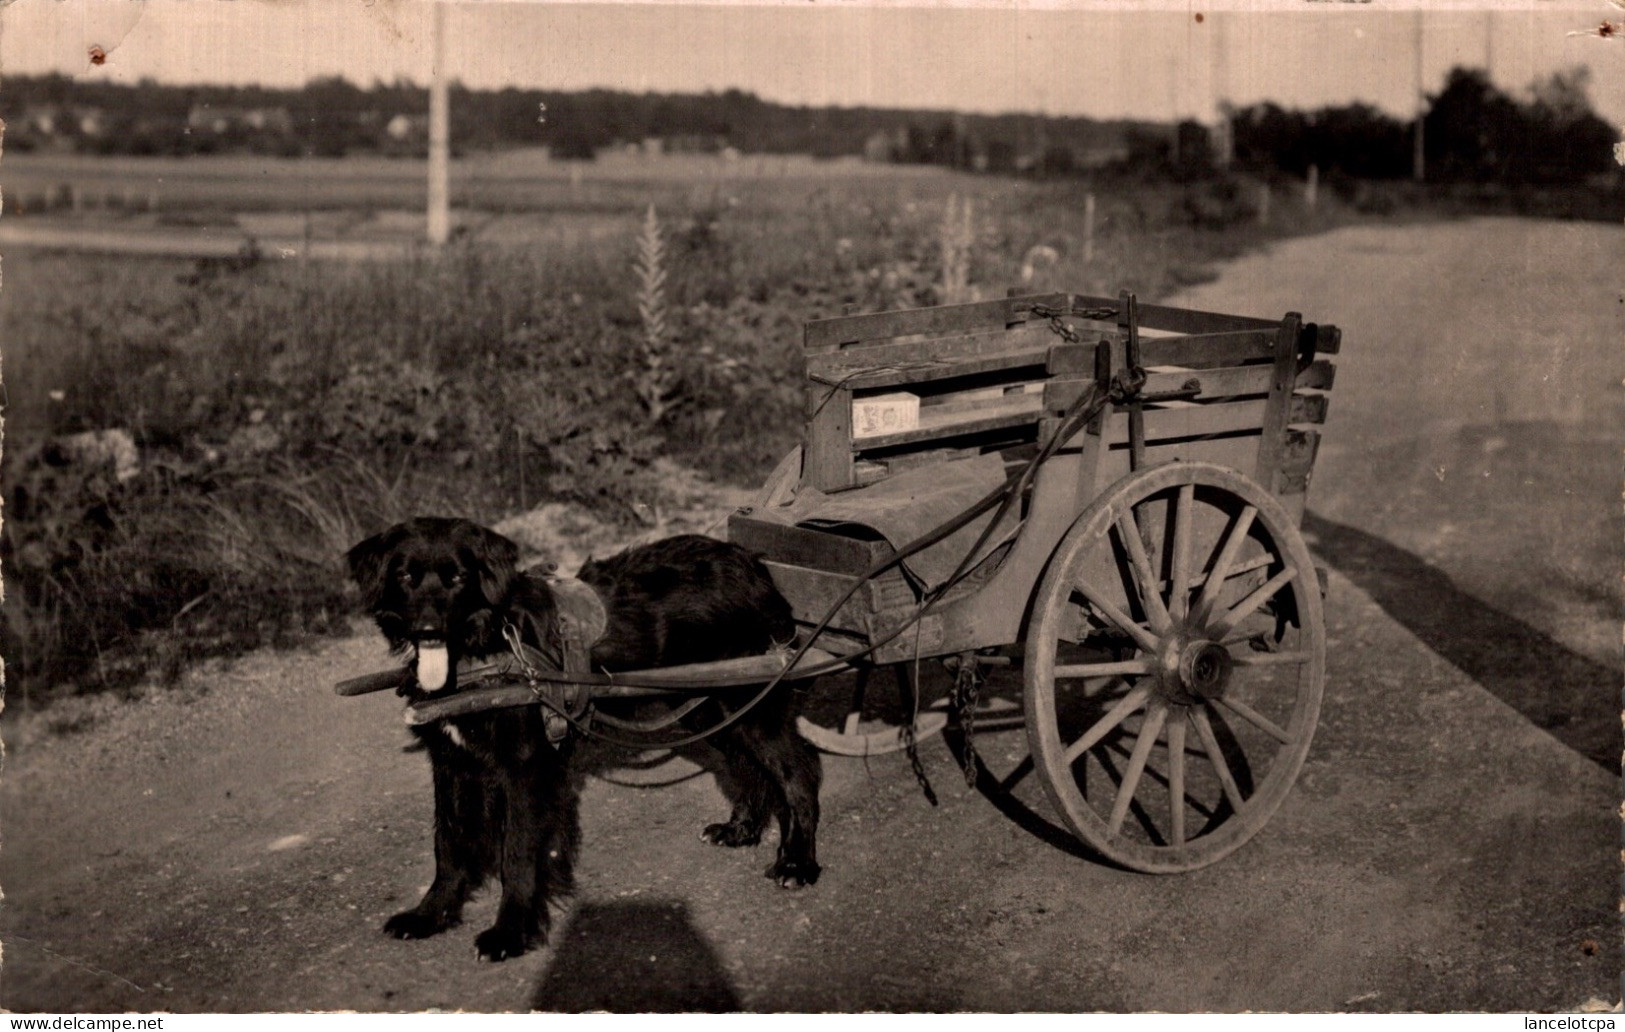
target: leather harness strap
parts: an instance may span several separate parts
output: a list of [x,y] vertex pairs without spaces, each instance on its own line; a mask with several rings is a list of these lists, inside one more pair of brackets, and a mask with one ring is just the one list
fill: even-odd
[[[607,612],[600,596],[591,586],[575,578],[549,576],[543,579],[554,599],[555,611],[552,633],[563,673],[591,673],[591,649],[604,635],[607,628]],[[561,710],[579,719],[584,716],[591,702],[590,685],[551,682],[533,687],[535,691],[548,693]],[[571,730],[569,720],[550,706],[541,708],[548,739],[556,743],[567,737]]]

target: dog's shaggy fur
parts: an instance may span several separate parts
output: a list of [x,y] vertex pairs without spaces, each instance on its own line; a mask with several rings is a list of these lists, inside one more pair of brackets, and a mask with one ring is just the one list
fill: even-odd
[[[481,959],[500,960],[517,955],[546,938],[550,904],[569,890],[580,837],[577,795],[569,772],[570,738],[556,748],[548,742],[540,707],[523,706],[457,717],[414,729],[430,754],[434,788],[436,873],[432,885],[418,905],[389,919],[384,932],[402,938],[427,937],[457,924],[468,895],[490,876],[501,877],[502,895],[495,924],[475,938]],[[437,697],[455,691],[457,661],[497,656],[507,650],[502,627],[511,621],[538,648],[556,610],[545,582],[517,571],[517,545],[494,532],[464,520],[426,517],[399,524],[354,546],[346,557],[367,605],[390,644],[425,665],[445,647],[446,683],[433,691],[411,690],[413,698]],[[583,567],[578,576],[600,594],[609,617],[606,634],[592,649],[593,668],[614,671],[730,658],[761,653],[795,635],[790,609],[760,562],[736,546],[689,534],[650,544]],[[793,685],[783,684],[733,726],[709,739],[723,754],[717,780],[733,806],[729,821],[706,826],[701,837],[723,846],[756,845],[770,819],[777,818],[781,843],[768,875],[786,887],[810,886],[820,875],[815,846],[821,773],[817,753],[794,732]],[[712,700],[684,718],[690,728],[708,727],[725,715],[723,704]]]

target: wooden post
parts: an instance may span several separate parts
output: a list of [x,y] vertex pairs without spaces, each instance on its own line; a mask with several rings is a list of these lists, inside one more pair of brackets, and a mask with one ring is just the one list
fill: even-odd
[[445,63],[445,6],[440,0],[431,3],[433,20],[432,61],[430,95],[427,233],[429,242],[438,247],[449,239],[449,103]]
[[1269,185],[1267,183],[1259,185],[1258,220],[1261,225],[1268,225],[1270,221],[1270,206],[1271,194]]
[[1278,479],[1287,429],[1292,417],[1293,394],[1296,381],[1299,333],[1302,327],[1302,316],[1297,312],[1288,312],[1283,320],[1275,341],[1270,391],[1267,398],[1254,475],[1254,480],[1272,494],[1280,493]]
[[1318,200],[1318,165],[1312,163],[1308,169],[1304,192],[1305,205],[1311,212],[1316,209]]
[[845,387],[832,387],[816,382],[808,384],[806,399],[808,417],[805,437],[804,482],[823,491],[838,491],[854,485],[852,442],[852,391]]
[[1094,261],[1095,239],[1096,199],[1092,191],[1086,195],[1085,202],[1084,253],[1084,261],[1088,263]]

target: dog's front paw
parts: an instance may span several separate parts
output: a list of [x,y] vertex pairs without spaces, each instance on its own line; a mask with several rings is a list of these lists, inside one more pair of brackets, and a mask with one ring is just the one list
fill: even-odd
[[475,940],[478,959],[483,962],[499,962],[516,957],[526,952],[544,937],[539,934],[531,934],[498,924],[480,933]]
[[732,848],[757,846],[761,838],[761,830],[733,821],[725,823],[717,823],[706,826],[700,835],[703,840],[715,845]]
[[780,857],[766,871],[767,876],[777,882],[783,889],[798,889],[815,884],[821,872],[821,866],[812,858]]
[[404,940],[421,939],[435,935],[455,925],[457,920],[446,915],[425,913],[417,910],[410,910],[395,915],[388,920],[383,927],[384,934]]

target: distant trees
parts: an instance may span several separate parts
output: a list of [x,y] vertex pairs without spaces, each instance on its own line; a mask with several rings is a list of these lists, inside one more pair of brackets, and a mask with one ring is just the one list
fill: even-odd
[[[1427,179],[1440,182],[1571,183],[1609,169],[1615,131],[1590,110],[1585,69],[1559,72],[1534,84],[1528,100],[1517,100],[1495,87],[1480,69],[1455,68],[1439,94],[1430,97],[1423,124]],[[1357,105],[1306,112],[1284,110],[1270,103],[1242,109],[1234,120],[1235,157],[1240,166],[1303,175],[1312,163],[1324,174],[1359,179],[1398,179],[1412,174],[1413,123],[1396,119],[1368,106]]]
[[1307,112],[1285,110],[1273,104],[1263,104],[1239,110],[1233,123],[1235,161],[1241,166],[1261,170],[1276,170],[1300,177],[1313,164],[1323,172],[1370,179],[1396,178],[1410,174],[1412,157],[1410,126],[1365,104]]
[[[453,84],[452,146],[459,151],[547,145],[559,158],[589,160],[604,148],[655,140],[670,149],[865,156],[873,160],[936,164],[988,172],[1064,176],[1104,169],[1185,180],[1211,175],[1213,162],[1207,128],[1191,121],[1176,126],[1070,118],[777,105],[736,89],[700,95],[635,94],[603,89],[560,94],[531,90],[474,91]],[[97,153],[184,154],[238,151],[286,155],[421,154],[427,143],[425,89],[404,80],[364,89],[338,77],[317,79],[301,89],[97,84],[51,75],[7,78],[0,100],[9,145],[20,151],[43,146]],[[1451,73],[1425,116],[1426,161],[1430,180],[1568,184],[1609,168],[1615,131],[1590,111],[1584,70],[1561,72],[1535,83],[1524,100],[1500,92],[1481,71],[1458,68]],[[1303,176],[1312,164],[1332,181],[1398,179],[1412,172],[1412,124],[1362,104],[1300,112],[1266,102],[1239,110],[1232,119],[1234,162],[1242,170]]]
[[1534,85],[1530,101],[1519,103],[1497,90],[1479,70],[1457,69],[1451,73],[1442,92],[1433,98],[1423,127],[1429,177],[1449,181],[1497,180],[1513,183],[1570,183],[1610,168],[1612,142],[1617,138],[1613,128],[1592,113],[1585,92],[1587,81],[1584,69],[1558,73]]

